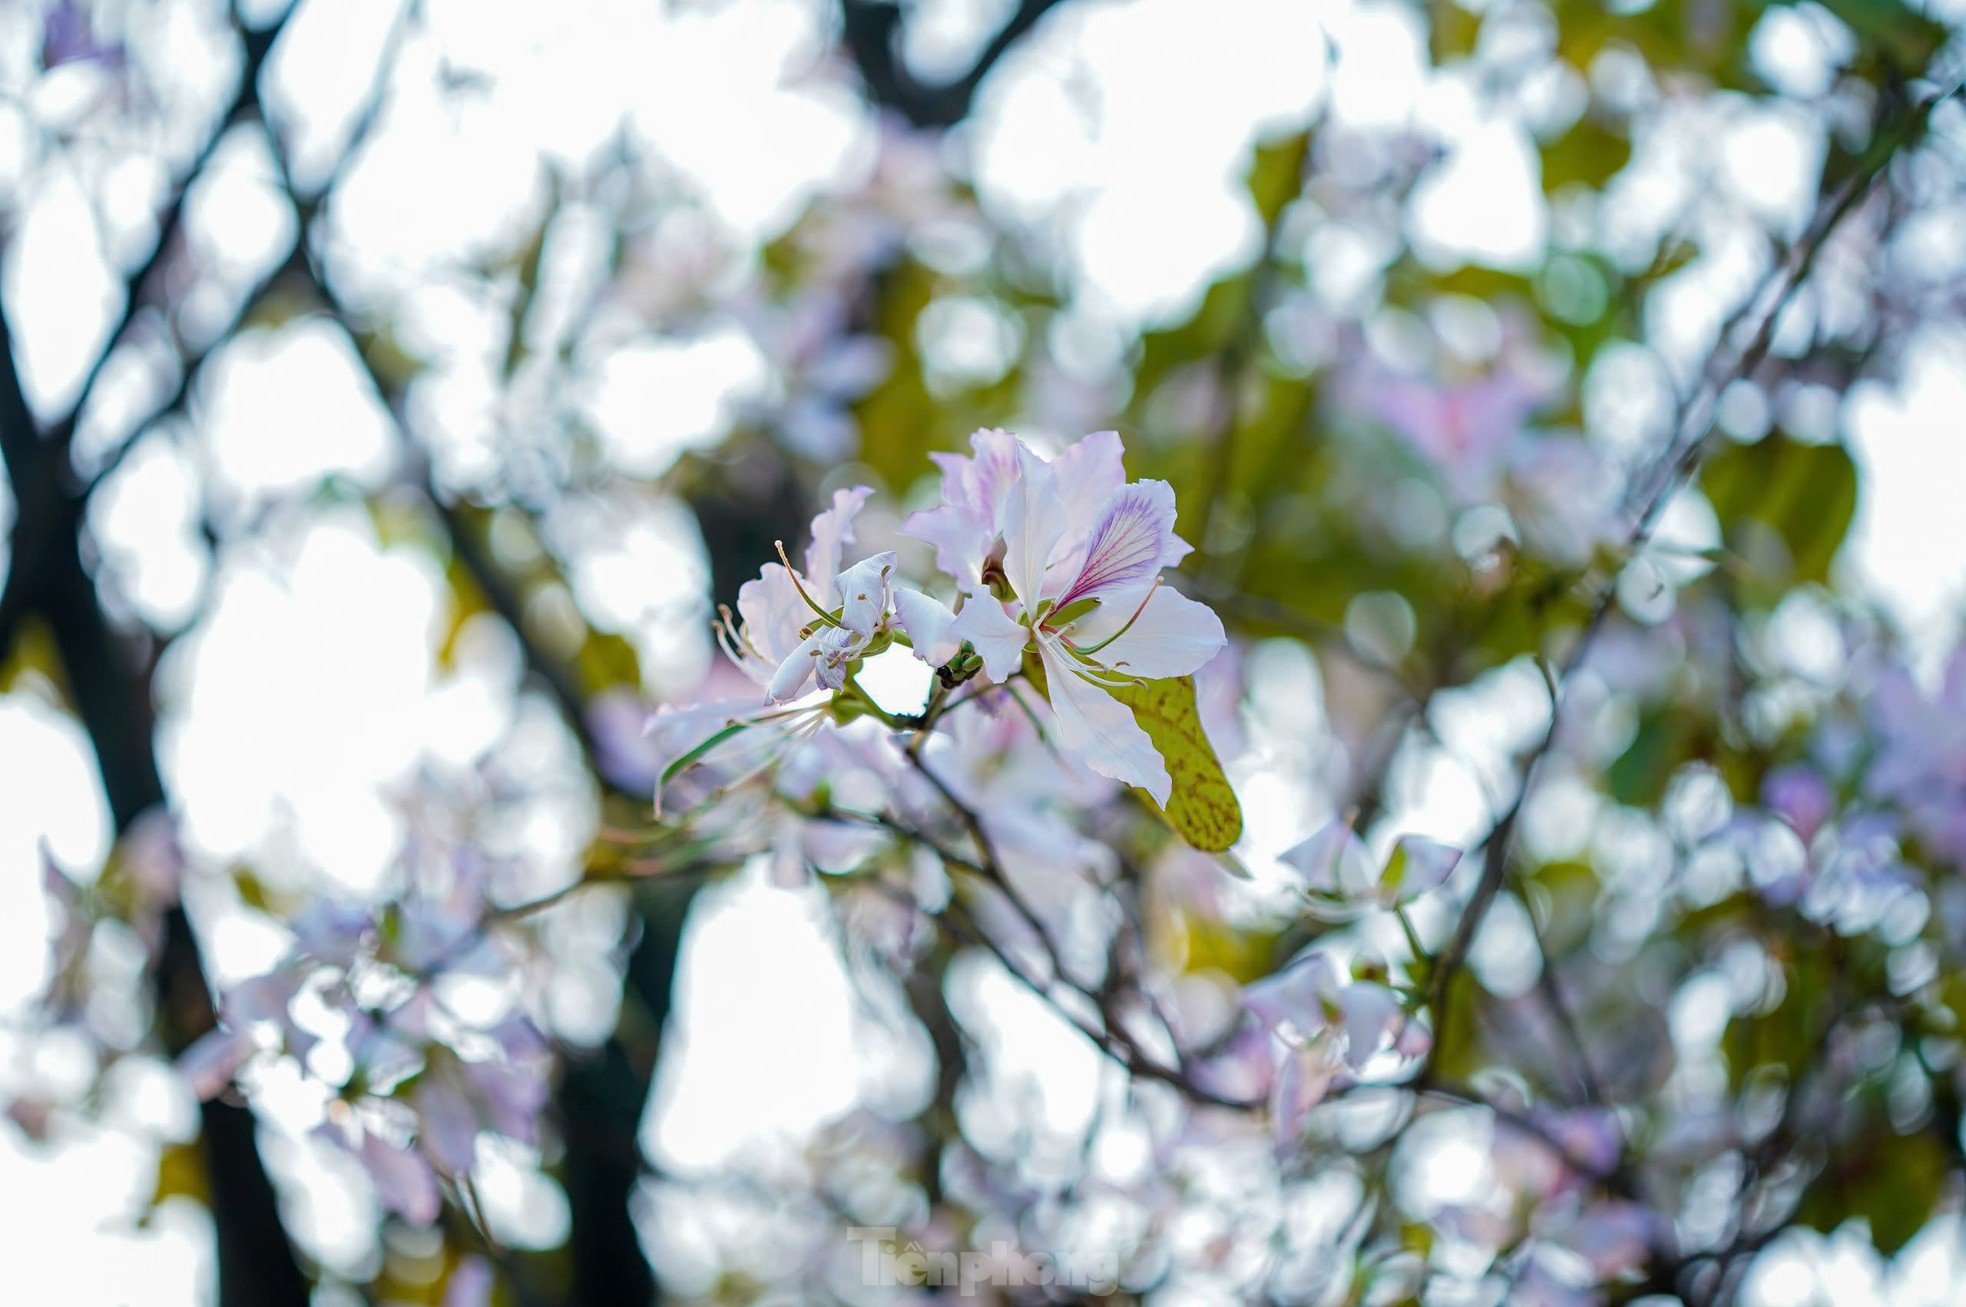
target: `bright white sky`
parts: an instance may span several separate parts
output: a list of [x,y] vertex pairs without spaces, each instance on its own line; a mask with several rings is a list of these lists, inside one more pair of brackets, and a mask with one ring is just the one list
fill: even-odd
[[[98,532],[134,578],[128,602],[160,622],[180,621],[204,595],[210,616],[171,656],[165,760],[192,848],[208,863],[264,851],[284,810],[297,846],[280,850],[352,889],[374,885],[400,833],[379,792],[426,755],[466,759],[502,728],[510,653],[492,643],[448,672],[434,666],[442,584],[421,552],[382,544],[363,513],[276,506],[329,473],[372,487],[390,476],[393,438],[334,333],[305,325],[246,336],[215,361],[201,408],[202,442],[156,439],[130,461],[99,506]],[[1410,8],[1381,0],[1078,0],[1030,39],[987,85],[966,142],[986,205],[1047,227],[1092,311],[1122,323],[1181,312],[1214,273],[1250,256],[1257,232],[1239,183],[1251,140],[1328,101],[1337,122],[1422,126],[1451,154],[1417,200],[1415,240],[1431,260],[1516,264],[1536,256],[1549,232],[1532,153],[1519,122],[1484,109],[1465,85],[1426,73],[1422,32]],[[725,5],[576,0],[545,7],[425,0],[427,30],[406,50],[398,98],[335,203],[348,257],[372,285],[427,274],[503,242],[540,200],[538,159],[583,161],[625,121],[648,135],[733,232],[765,237],[866,159],[871,130],[821,56],[827,2],[798,0]],[[689,940],[680,999],[685,1058],[668,1060],[648,1138],[668,1164],[707,1169],[765,1139],[798,1136],[856,1099],[850,999],[808,899],[747,877],[706,897]],[[1844,562],[1939,650],[1955,630],[1966,580],[1966,545],[1952,500],[1966,467],[1954,430],[1966,396],[1966,339],[1922,339],[1902,390],[1869,388],[1851,400],[1850,419],[1864,470],[1863,512]],[[48,1154],[0,1129],[0,1192],[37,1195],[0,1225],[0,1263],[25,1301],[195,1303],[201,1217],[177,1207],[137,1234],[120,1221],[148,1188],[148,1148],[103,1130]],[[37,843],[77,870],[101,861],[107,821],[82,737],[30,688],[0,698],[0,1010],[18,1009],[39,985],[46,919],[38,894]],[[47,406],[68,393],[115,308],[79,188],[55,181],[20,218],[4,273],[30,389]],[[636,466],[656,471],[688,445],[713,437],[757,364],[716,339],[688,348],[624,353],[596,392],[594,419]],[[311,0],[279,62],[277,102],[309,161],[329,157],[394,6],[389,0]],[[1745,114],[1721,127],[1734,185],[1778,219],[1797,210],[1819,145],[1813,124]],[[245,147],[199,208],[202,227],[234,252],[276,247],[285,217],[265,204],[263,151]],[[690,576],[665,525],[595,581],[602,601],[631,614],[674,599],[660,575]],[[1021,1014],[1015,1046],[1067,1112],[1093,1080],[1095,1061],[1041,1015]],[[189,507],[201,480],[231,522],[269,511],[258,542],[207,576]],[[956,65],[1006,5],[941,2],[920,27],[921,50]],[[1762,1277],[1763,1302],[1799,1302],[1810,1266],[1862,1301],[1863,1258],[1847,1250]],[[1304,834],[1262,814],[1289,811],[1279,779],[1244,768],[1258,861]],[[1481,812],[1477,777],[1441,774],[1431,810],[1408,814],[1415,826],[1474,829]],[[1779,10],[1757,49],[1806,83],[1821,43]],[[1691,289],[1658,308],[1689,343],[1711,329],[1711,296]],[[258,963],[271,942],[220,929],[222,971]],[[439,67],[494,74],[482,92],[459,102],[432,89]],[[1662,145],[1650,199],[1672,188],[1670,143]],[[1701,275],[1731,285],[1743,272],[1721,260]],[[14,1050],[0,1043],[0,1075],[16,1074]]]

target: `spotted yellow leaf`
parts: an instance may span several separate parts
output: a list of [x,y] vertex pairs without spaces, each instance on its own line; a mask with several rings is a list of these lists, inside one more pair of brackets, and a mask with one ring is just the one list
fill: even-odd
[[1114,698],[1127,705],[1162,757],[1173,786],[1163,814],[1177,832],[1195,848],[1211,852],[1227,851],[1242,834],[1243,820],[1237,797],[1201,724],[1192,676],[1138,682],[1113,689]]

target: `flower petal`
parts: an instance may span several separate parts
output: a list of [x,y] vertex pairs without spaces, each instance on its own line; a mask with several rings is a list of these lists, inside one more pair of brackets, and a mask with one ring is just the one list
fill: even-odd
[[1060,746],[1101,774],[1142,789],[1164,806],[1171,792],[1171,779],[1161,756],[1127,707],[1081,675],[1078,662],[1053,639],[1040,639],[1039,649],[1045,669],[1050,702],[1058,721]]
[[869,486],[857,486],[835,490],[831,507],[814,518],[805,557],[805,576],[813,587],[824,591],[839,573],[844,545],[854,541],[853,521],[873,490]]
[[1103,431],[1088,434],[1061,452],[1051,463],[1061,494],[1068,506],[1070,532],[1076,536],[1090,533],[1101,506],[1125,484],[1122,443],[1116,431]]
[[768,680],[771,672],[800,642],[799,631],[814,618],[813,611],[799,595],[797,581],[792,572],[779,563],[764,565],[759,576],[739,588],[737,605],[745,639],[765,662],[759,666],[749,659],[739,667],[761,682]]
[[969,597],[949,628],[948,637],[971,644],[983,662],[986,675],[993,681],[1001,683],[1015,673],[1021,665],[1024,650],[1030,639],[1030,631],[1007,614],[999,602],[986,594]]
[[1371,895],[1373,879],[1365,849],[1348,823],[1338,821],[1328,824],[1280,855],[1279,860],[1300,874],[1304,888],[1314,894],[1340,900]]
[[427,1072],[410,1094],[418,1119],[418,1148],[441,1173],[460,1176],[472,1168],[479,1125],[476,1110],[458,1086],[434,1072]]
[[886,551],[861,561],[839,575],[837,597],[840,604],[842,625],[863,640],[871,636],[887,612],[890,579],[895,571],[897,559],[894,552]]
[[[685,770],[677,765],[687,758],[691,764],[725,760],[728,753],[756,745],[740,739],[749,723],[767,711],[767,702],[761,697],[718,701],[682,708],[664,705],[648,723],[647,731],[650,743],[650,765],[656,775],[653,797],[656,814],[661,816],[664,794],[673,772]],[[765,732],[776,737],[777,730]]]
[[1025,612],[1035,610],[1043,591],[1045,574],[1055,550],[1063,538],[1068,524],[1067,509],[1059,494],[1050,465],[1019,442],[1017,449],[1020,475],[1007,496],[1003,519],[1005,543],[1004,572]]
[[895,615],[900,627],[908,635],[916,656],[932,667],[942,667],[960,650],[961,638],[951,635],[951,627],[956,620],[956,614],[940,601],[919,591],[904,587],[896,587],[892,596]]
[[797,696],[812,677],[824,652],[822,638],[827,628],[823,628],[802,640],[783,660],[769,682],[766,693],[767,701],[774,703],[786,703]]
[[1418,836],[1405,836],[1398,841],[1382,882],[1381,898],[1389,904],[1410,901],[1442,885],[1462,857],[1461,851],[1445,844]]
[[901,535],[932,545],[937,568],[955,579],[960,586],[979,585],[982,567],[992,536],[964,505],[946,503],[910,514],[901,528]]
[[1116,598],[1106,603],[1072,629],[1073,642],[1087,648],[1100,643],[1109,631],[1125,630],[1093,656],[1102,665],[1150,680],[1189,675],[1208,663],[1227,644],[1223,624],[1210,608],[1164,587],[1153,590],[1142,608],[1137,597]]
[[1326,1025],[1325,1004],[1339,989],[1337,973],[1328,955],[1318,952],[1303,955],[1280,970],[1247,986],[1243,995],[1243,1006],[1265,1028],[1306,1040]]
[[413,1224],[428,1225],[436,1219],[441,1208],[441,1199],[435,1177],[427,1163],[418,1155],[390,1144],[371,1133],[364,1133],[358,1155],[375,1188],[379,1200],[385,1208],[395,1211]]
[[176,1069],[200,1101],[207,1101],[215,1097],[230,1084],[233,1078],[258,1051],[258,1044],[245,1032],[225,1027],[217,1027],[200,1037],[177,1058]]
[[1403,1012],[1399,999],[1389,988],[1371,982],[1358,982],[1347,986],[1338,993],[1336,1001],[1341,1012],[1347,1039],[1346,1060],[1354,1070],[1362,1068],[1380,1048]]
[[1107,596],[1139,588],[1157,576],[1174,540],[1175,502],[1172,488],[1165,482],[1145,481],[1121,487],[1104,501],[1095,520],[1077,576],[1063,587],[1058,606],[1063,608],[1082,598]]
[[1294,1143],[1306,1117],[1325,1097],[1339,1069],[1332,1039],[1326,1037],[1285,1049],[1274,1084],[1270,1105],[1275,1142],[1281,1151]]

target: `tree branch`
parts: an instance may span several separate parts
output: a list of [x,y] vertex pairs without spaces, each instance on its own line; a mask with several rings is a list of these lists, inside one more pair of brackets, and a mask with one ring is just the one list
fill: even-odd
[[857,67],[869,101],[895,111],[917,129],[946,129],[964,120],[971,111],[977,91],[1000,60],[1062,0],[1023,0],[982,50],[968,71],[954,80],[941,83],[924,83],[907,68],[897,49],[903,23],[901,7],[892,0],[840,0],[842,42]]

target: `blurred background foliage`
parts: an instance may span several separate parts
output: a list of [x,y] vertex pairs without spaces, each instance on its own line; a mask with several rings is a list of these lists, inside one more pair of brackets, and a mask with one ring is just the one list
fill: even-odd
[[[1217,742],[1242,790],[1247,871],[1331,815],[1467,844],[1474,899],[1502,903],[1441,999],[1429,1074],[1531,1108],[1616,1104],[1626,1144],[1611,1178],[1676,1232],[1600,1290],[1536,1298],[1531,1228],[1472,1271],[1434,1252],[1426,1203],[1373,1205],[1324,1279],[1280,1251],[1265,1270],[1174,1242],[1134,1282],[1168,1300],[1399,1301],[1383,1265],[1417,1258],[1442,1302],[1734,1297],[1792,1227],[1857,1235],[1875,1301],[1956,1301],[1914,1297],[1885,1259],[1959,1217],[1962,849],[1894,826],[1863,889],[1782,892],[1716,832],[1770,804],[1770,778],[1804,764],[1823,793],[1803,839],[1879,799],[1870,765],[1898,739],[1873,710],[1897,671],[1929,688],[1957,629],[1960,560],[1849,548],[1883,456],[1854,424],[1901,390],[1888,475],[1957,485],[1956,405],[1966,253],[1957,10],[1894,0],[1215,5],[1166,0],[871,0],[514,6],[20,0],[0,13],[5,449],[11,507],[0,670],[22,798],[4,811],[26,884],[45,844],[87,907],[22,910],[24,957],[52,920],[135,934],[141,963],[102,942],[7,983],[22,1014],[66,984],[119,986],[142,1020],[79,1019],[87,1039],[43,1056],[40,1017],[9,1035],[10,1167],[109,1130],[132,1138],[146,1220],[181,1199],[210,1218],[174,1218],[186,1260],[124,1249],[127,1265],[206,1267],[229,1302],[441,1302],[459,1267],[496,1254],[504,1301],[648,1302],[662,1272],[684,1298],[826,1297],[705,1215],[724,1181],[753,1242],[776,1220],[833,1228],[824,1193],[757,1197],[737,1160],[673,1182],[644,1115],[670,1040],[698,885],[738,877],[736,846],[652,822],[646,714],[703,692],[711,616],[836,487],[864,482],[916,508],[935,497],[932,458],[995,426],[1058,445],[1092,429],[1124,433],[1131,475],[1171,481],[1195,552],[1179,584],[1218,607],[1238,645]],[[540,983],[565,1060],[546,1144],[515,1163],[508,1212],[386,1234],[359,1203],[305,1216],[329,1176],[287,1129],[277,1094],[210,1102],[195,1126],[103,1100],[114,1065],[155,1066],[213,1023],[209,983],[264,965],[269,932],[317,893],[396,894],[388,867],[433,811],[524,870],[508,901],[591,881],[592,907],[542,914]],[[1195,891],[1162,829],[1106,816],[1098,832],[1140,876],[1150,952],[1170,972],[1254,982],[1331,929],[1243,889]],[[953,1223],[965,1199],[934,1194],[974,1093],[959,946],[920,955],[907,996],[940,1074],[901,1174]],[[1151,102],[1166,141],[1141,140],[1115,118]],[[169,810],[174,852],[141,851],[147,816]],[[165,857],[183,899],[125,868]],[[1460,919],[1436,902],[1419,931],[1445,945]],[[818,892],[847,920],[858,884],[844,875]],[[1872,849],[1847,830],[1809,874]],[[1924,711],[1966,740],[1955,690]],[[1394,1134],[1347,1165],[1383,1177]],[[1832,1260],[1827,1244],[1789,1246],[1789,1266]],[[35,750],[91,760],[81,782]]]

